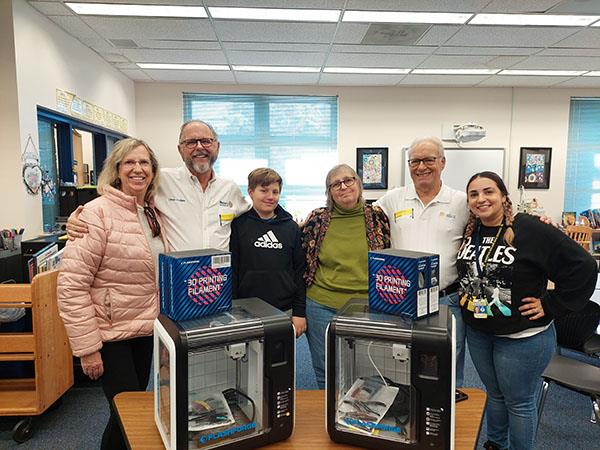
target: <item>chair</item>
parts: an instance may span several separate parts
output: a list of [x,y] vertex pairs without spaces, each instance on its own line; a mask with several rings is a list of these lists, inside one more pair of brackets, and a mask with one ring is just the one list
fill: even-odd
[[565,231],[567,235],[577,242],[588,251],[591,251],[592,232],[592,228],[588,226],[576,225],[568,225]]
[[553,356],[548,366],[542,375],[542,391],[539,401],[538,413],[541,418],[546,397],[550,382],[590,397],[592,404],[591,422],[600,424],[600,367],[566,355],[561,354],[561,347],[580,352],[588,356],[596,357],[600,356],[600,336],[596,332],[600,318],[600,305],[590,300],[583,310],[555,320],[555,324],[557,333],[558,353]]

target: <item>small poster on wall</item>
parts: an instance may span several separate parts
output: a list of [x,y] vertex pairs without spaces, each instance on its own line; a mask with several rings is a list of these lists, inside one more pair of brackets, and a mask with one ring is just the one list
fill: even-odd
[[388,148],[357,148],[357,172],[363,184],[363,189],[387,189],[388,165]]
[[526,189],[549,189],[551,154],[552,148],[521,147],[518,184],[518,188],[522,186]]

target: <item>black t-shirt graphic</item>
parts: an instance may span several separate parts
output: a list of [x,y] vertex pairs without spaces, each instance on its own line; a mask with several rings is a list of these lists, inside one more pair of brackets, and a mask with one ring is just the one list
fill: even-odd
[[457,258],[465,268],[465,273],[460,277],[461,294],[461,302],[468,311],[473,312],[475,299],[485,299],[488,305],[487,312],[488,317],[504,316],[508,317],[512,315],[511,304],[511,292],[514,257],[516,249],[505,243],[502,237],[504,229],[500,227],[486,227],[482,226],[475,235],[467,239],[466,245],[461,249]]

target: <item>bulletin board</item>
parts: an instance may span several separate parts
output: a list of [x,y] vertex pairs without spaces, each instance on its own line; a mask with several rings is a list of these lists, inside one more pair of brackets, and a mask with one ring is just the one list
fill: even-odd
[[[505,180],[504,167],[505,150],[502,148],[445,148],[446,166],[442,173],[442,179],[445,184],[453,188],[464,192],[468,181],[473,174],[483,171],[491,171],[495,172]],[[403,186],[412,182],[409,169],[407,162],[407,147],[403,151],[403,159],[404,171]]]

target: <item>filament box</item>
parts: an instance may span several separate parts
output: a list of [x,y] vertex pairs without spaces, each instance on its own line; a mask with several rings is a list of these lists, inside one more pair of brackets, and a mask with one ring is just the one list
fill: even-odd
[[258,298],[234,299],[231,310],[212,316],[177,323],[162,315],[156,319],[154,327],[154,401],[155,421],[166,450],[215,449],[248,450],[286,439],[291,435],[294,423],[295,379],[295,333],[289,316]]
[[159,271],[161,313],[176,321],[187,320],[212,315],[230,309],[232,300],[231,257],[229,252],[213,249],[196,250],[159,254]]
[[391,314],[401,315],[414,320],[423,318],[438,311],[439,282],[439,256],[429,253],[392,249],[386,249],[379,251],[370,251],[368,259],[369,283],[369,305],[372,309]]

